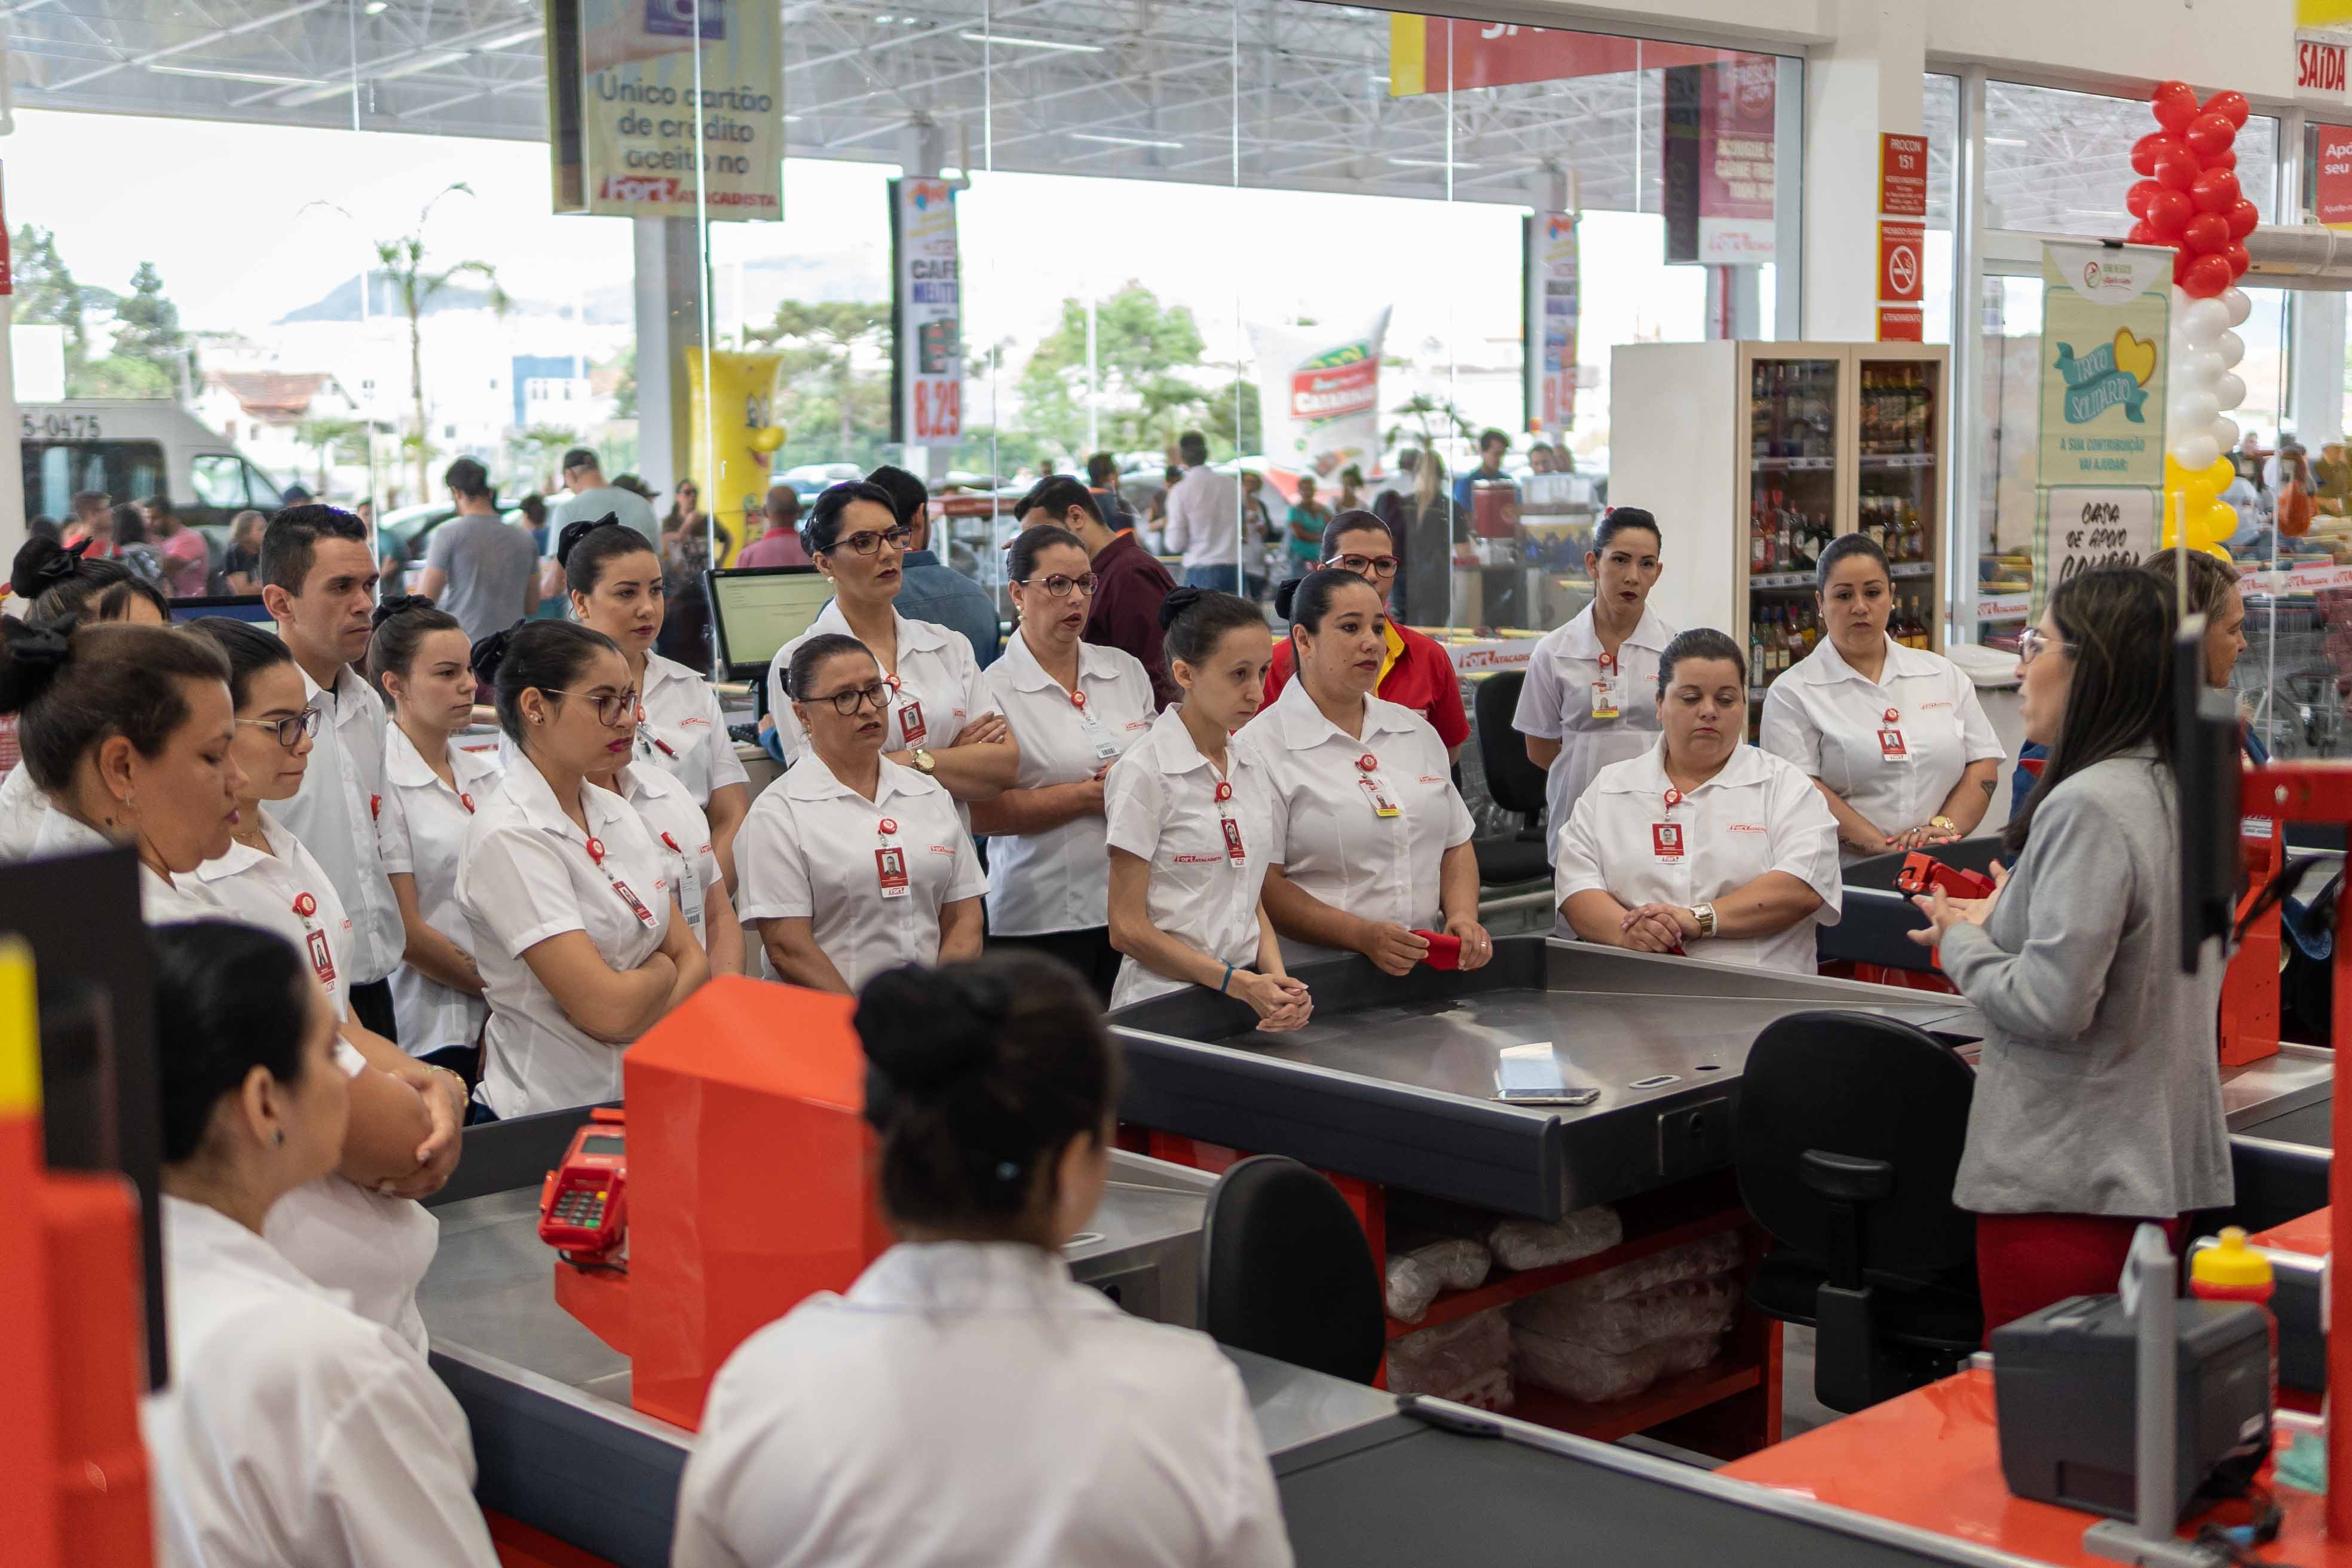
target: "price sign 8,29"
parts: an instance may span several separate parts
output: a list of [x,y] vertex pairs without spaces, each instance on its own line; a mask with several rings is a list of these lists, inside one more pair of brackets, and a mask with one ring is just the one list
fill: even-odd
[[961,438],[961,382],[950,379],[919,378],[914,384],[914,438],[919,443],[951,441]]

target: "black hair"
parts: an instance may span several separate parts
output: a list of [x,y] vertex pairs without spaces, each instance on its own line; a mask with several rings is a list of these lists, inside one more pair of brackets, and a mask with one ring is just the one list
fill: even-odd
[[904,469],[891,465],[882,465],[866,475],[866,482],[882,489],[890,496],[893,512],[901,526],[916,527],[922,520],[930,496],[924,481]]
[[110,509],[114,525],[114,540],[119,546],[150,542],[144,515],[137,506],[129,502],[121,502]]
[[1852,533],[1836,537],[1822,550],[1816,565],[1816,586],[1818,594],[1825,595],[1833,571],[1837,565],[1852,558],[1863,557],[1875,563],[1881,574],[1891,581],[1891,567],[1883,548],[1864,533]]
[[1671,687],[1676,665],[1686,660],[1727,660],[1740,669],[1739,683],[1744,702],[1748,662],[1737,643],[1728,635],[1713,628],[1700,627],[1685,631],[1673,637],[1660,657],[1657,696],[1662,701]]
[[1476,445],[1478,450],[1482,455],[1490,443],[1500,442],[1507,451],[1512,438],[1508,433],[1497,427],[1488,427],[1480,433]]
[[457,617],[436,607],[434,600],[425,595],[394,595],[381,601],[372,616],[373,630],[365,661],[369,679],[388,700],[391,694],[383,689],[383,678],[388,672],[408,676],[423,639],[435,632],[464,629]]
[[152,926],[146,934],[154,960],[154,1029],[163,1126],[163,1161],[181,1164],[199,1153],[220,1100],[238,1091],[255,1068],[264,1068],[289,1089],[299,1086],[305,1072],[303,1051],[315,987],[304,960],[290,943],[273,932],[238,921],[208,920]]
[[880,1135],[880,1184],[885,1209],[897,1224],[1013,1234],[1044,1204],[1052,1203],[1055,1163],[1074,1137],[1097,1141],[1118,1097],[1119,1055],[1091,989],[1068,964],[1044,954],[996,952],[933,969],[907,964],[877,974],[862,990],[853,1019],[867,1059],[866,1117]]
[[1263,613],[1255,604],[1233,594],[1182,585],[1171,591],[1163,598],[1158,615],[1163,632],[1163,657],[1171,668],[1178,659],[1197,667],[1206,662],[1226,632],[1249,626],[1265,626]]
[[459,458],[451,463],[445,471],[443,478],[445,487],[462,499],[470,500],[488,497],[490,490],[488,471],[483,464],[472,458]]
[[1391,552],[1394,551],[1396,543],[1394,531],[1386,521],[1369,510],[1353,508],[1339,512],[1326,527],[1322,539],[1322,560],[1327,563],[1336,560],[1341,552],[1337,543],[1344,534],[1378,530],[1389,538]]
[[1628,507],[1612,508],[1594,530],[1592,549],[1596,553],[1605,551],[1619,533],[1630,529],[1646,530],[1663,545],[1663,533],[1653,513],[1645,509]]
[[1199,431],[1186,431],[1180,436],[1178,445],[1180,458],[1184,464],[1191,467],[1199,467],[1207,463],[1209,453],[1208,444],[1204,436]]
[[310,503],[288,506],[271,518],[263,534],[257,580],[299,596],[313,563],[317,542],[323,538],[343,539],[365,544],[369,536],[367,527],[354,513],[323,504]]
[[547,507],[542,496],[535,491],[525,495],[516,504],[516,509],[535,527],[543,526],[547,520]]
[[861,501],[881,505],[897,521],[898,514],[896,500],[887,489],[866,480],[852,480],[834,484],[822,491],[809,509],[799,528],[804,549],[812,557],[834,548],[840,539],[843,515],[851,504]]
[[786,670],[786,691],[793,700],[807,700],[817,672],[824,663],[835,657],[855,654],[872,659],[871,651],[860,640],[844,634],[824,633],[804,638],[794,650]]
[[25,620],[38,626],[75,614],[89,621],[121,620],[131,602],[144,598],[168,623],[171,605],[160,588],[137,575],[120,561],[89,558],[37,535],[22,545],[12,565],[10,594],[26,603]]
[[1068,475],[1054,475],[1039,479],[1013,508],[1015,520],[1026,517],[1034,510],[1043,509],[1058,525],[1073,507],[1080,509],[1098,522],[1103,521],[1101,508],[1096,497],[1087,485]]
[[1085,468],[1089,483],[1108,488],[1116,481],[1118,472],[1118,462],[1113,454],[1106,451],[1098,451],[1087,458]]
[[2178,625],[2174,593],[2144,567],[2115,567],[2092,570],[2061,584],[2051,595],[2048,612],[2066,647],[2048,648],[2040,657],[2074,659],[2063,716],[2039,781],[2003,831],[2003,847],[2011,858],[2023,849],[2041,803],[2066,778],[2129,749],[2152,747],[2158,769],[2168,771],[2172,748],[2173,666],[2170,644]]
[[583,468],[598,468],[601,472],[601,464],[596,453],[593,449],[578,447],[570,449],[565,453],[561,462],[561,470],[566,473]]
[[1276,590],[1275,607],[1295,631],[1302,628],[1318,635],[1336,596],[1352,587],[1370,591],[1378,597],[1379,590],[1359,574],[1337,566],[1325,566],[1307,574],[1283,583]]
[[1076,549],[1083,558],[1089,555],[1082,541],[1065,528],[1048,524],[1027,529],[1016,534],[1008,549],[1006,571],[1008,581],[1025,583],[1034,574],[1038,557],[1047,550],[1060,545]]
[[72,616],[38,626],[0,619],[0,714],[20,714],[18,736],[22,760],[35,784],[54,795],[68,788],[80,759],[110,736],[122,735],[145,757],[155,757],[192,713],[181,683],[186,679],[230,681],[229,663],[215,643],[173,627],[123,625],[82,626]]
[[584,596],[593,593],[608,563],[640,552],[659,556],[653,542],[635,528],[619,521],[616,514],[609,513],[593,522],[583,520],[567,524],[559,533],[555,557],[565,573],[567,588]]
[[576,623],[549,619],[529,619],[474,643],[470,650],[470,663],[479,681],[494,688],[496,707],[502,732],[520,746],[526,729],[519,700],[524,691],[562,692],[572,687],[590,662],[602,651],[620,655],[619,646],[604,634]]
[[2179,577],[2185,570],[2187,580],[2188,614],[2216,616],[2231,592],[2239,589],[2239,575],[2229,566],[2204,552],[2167,549],[2151,553],[2141,564],[2164,588],[2168,597],[2173,598],[2178,615]]
[[229,686],[233,705],[239,710],[246,707],[254,676],[264,670],[294,662],[292,652],[281,638],[251,623],[226,616],[205,616],[185,624],[185,631],[209,638],[222,652],[229,663]]
[[160,516],[170,517],[176,515],[176,510],[169,496],[160,491],[143,499],[140,504],[146,510]]

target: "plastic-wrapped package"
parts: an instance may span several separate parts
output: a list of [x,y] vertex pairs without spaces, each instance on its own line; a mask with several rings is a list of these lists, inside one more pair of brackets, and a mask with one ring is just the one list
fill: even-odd
[[1389,1315],[1403,1322],[1418,1322],[1441,1289],[1472,1289],[1484,1283],[1493,1261],[1486,1245],[1473,1238],[1454,1238],[1433,1242],[1402,1254],[1391,1252],[1387,1265],[1386,1308]]
[[1704,1334],[1664,1339],[1619,1355],[1522,1329],[1514,1333],[1510,1367],[1516,1380],[1557,1392],[1583,1403],[1598,1404],[1629,1397],[1644,1390],[1659,1379],[1706,1365],[1720,1352],[1722,1335]]
[[1556,1223],[1506,1219],[1496,1224],[1486,1237],[1496,1260],[1510,1269],[1521,1271],[1552,1266],[1595,1255],[1621,1244],[1623,1237],[1622,1219],[1612,1207],[1600,1205],[1573,1212]]
[[1680,1282],[1641,1295],[1600,1301],[1580,1300],[1557,1289],[1513,1302],[1506,1310],[1516,1331],[1535,1332],[1612,1353],[1624,1353],[1658,1340],[1721,1333],[1732,1327],[1740,1298],[1736,1281],[1726,1278]]
[[1515,1402],[1515,1387],[1507,1365],[1482,1373],[1456,1389],[1429,1391],[1432,1394],[1455,1403],[1492,1411],[1507,1411]]
[[1396,1394],[1423,1394],[1448,1397],[1507,1367],[1513,1337],[1500,1308],[1480,1312],[1457,1321],[1439,1325],[1391,1342],[1387,1350],[1388,1387]]
[[1612,1300],[1656,1290],[1670,1284],[1729,1273],[1740,1266],[1745,1257],[1738,1232],[1726,1230],[1558,1287],[1551,1294],[1571,1300],[1591,1301]]

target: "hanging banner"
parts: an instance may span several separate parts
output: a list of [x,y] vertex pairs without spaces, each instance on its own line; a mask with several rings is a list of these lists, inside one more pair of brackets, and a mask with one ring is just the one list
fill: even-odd
[[782,218],[782,113],[780,8],[730,0],[546,0],[546,38],[555,210],[561,213],[743,220]]
[[2085,572],[2107,567],[2137,565],[2156,550],[2159,540],[2157,490],[2135,488],[2107,489],[2063,487],[2044,490],[2033,543],[2033,591],[2031,613],[2038,619],[2051,591]]
[[960,268],[954,186],[938,178],[911,178],[889,182],[893,245],[894,441],[911,447],[952,446],[961,438],[962,353]]
[[1774,261],[1776,60],[1770,56],[1741,55],[1724,62],[1669,68],[1662,73],[1662,173],[1666,264],[1761,265]]
[[2313,212],[2316,222],[2333,229],[2352,229],[2352,128],[2325,124],[2313,126],[2316,141]]
[[1528,428],[1538,433],[1556,434],[1573,427],[1580,310],[1580,254],[1576,214],[1539,211],[1525,221],[1525,312],[1523,324],[1525,393]]
[[2153,247],[2053,244],[2043,247],[2044,288],[2037,481],[2040,486],[2160,487],[2164,479],[2166,376],[2173,251]]
[[1265,457],[1276,467],[1292,473],[1312,473],[1326,480],[1348,464],[1372,465],[1380,457],[1379,386],[1381,350],[1391,311],[1385,308],[1372,317],[1336,327],[1249,326],[1249,333],[1258,374]]
[[1403,97],[1718,62],[1731,57],[1717,49],[1598,34],[1399,13],[1391,13],[1390,96]]

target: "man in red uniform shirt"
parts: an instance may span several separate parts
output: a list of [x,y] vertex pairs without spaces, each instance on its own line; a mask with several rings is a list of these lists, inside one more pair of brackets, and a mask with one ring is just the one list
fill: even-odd
[[1088,552],[1097,584],[1082,636],[1085,641],[1126,651],[1141,662],[1152,682],[1156,705],[1164,708],[1180,694],[1165,668],[1162,629],[1158,621],[1161,602],[1175,584],[1166,567],[1138,542],[1132,529],[1111,530],[1103,521],[1095,494],[1082,482],[1071,476],[1050,476],[1039,481],[1016,506],[1016,517],[1024,529],[1047,525],[1063,527],[1076,536]]

